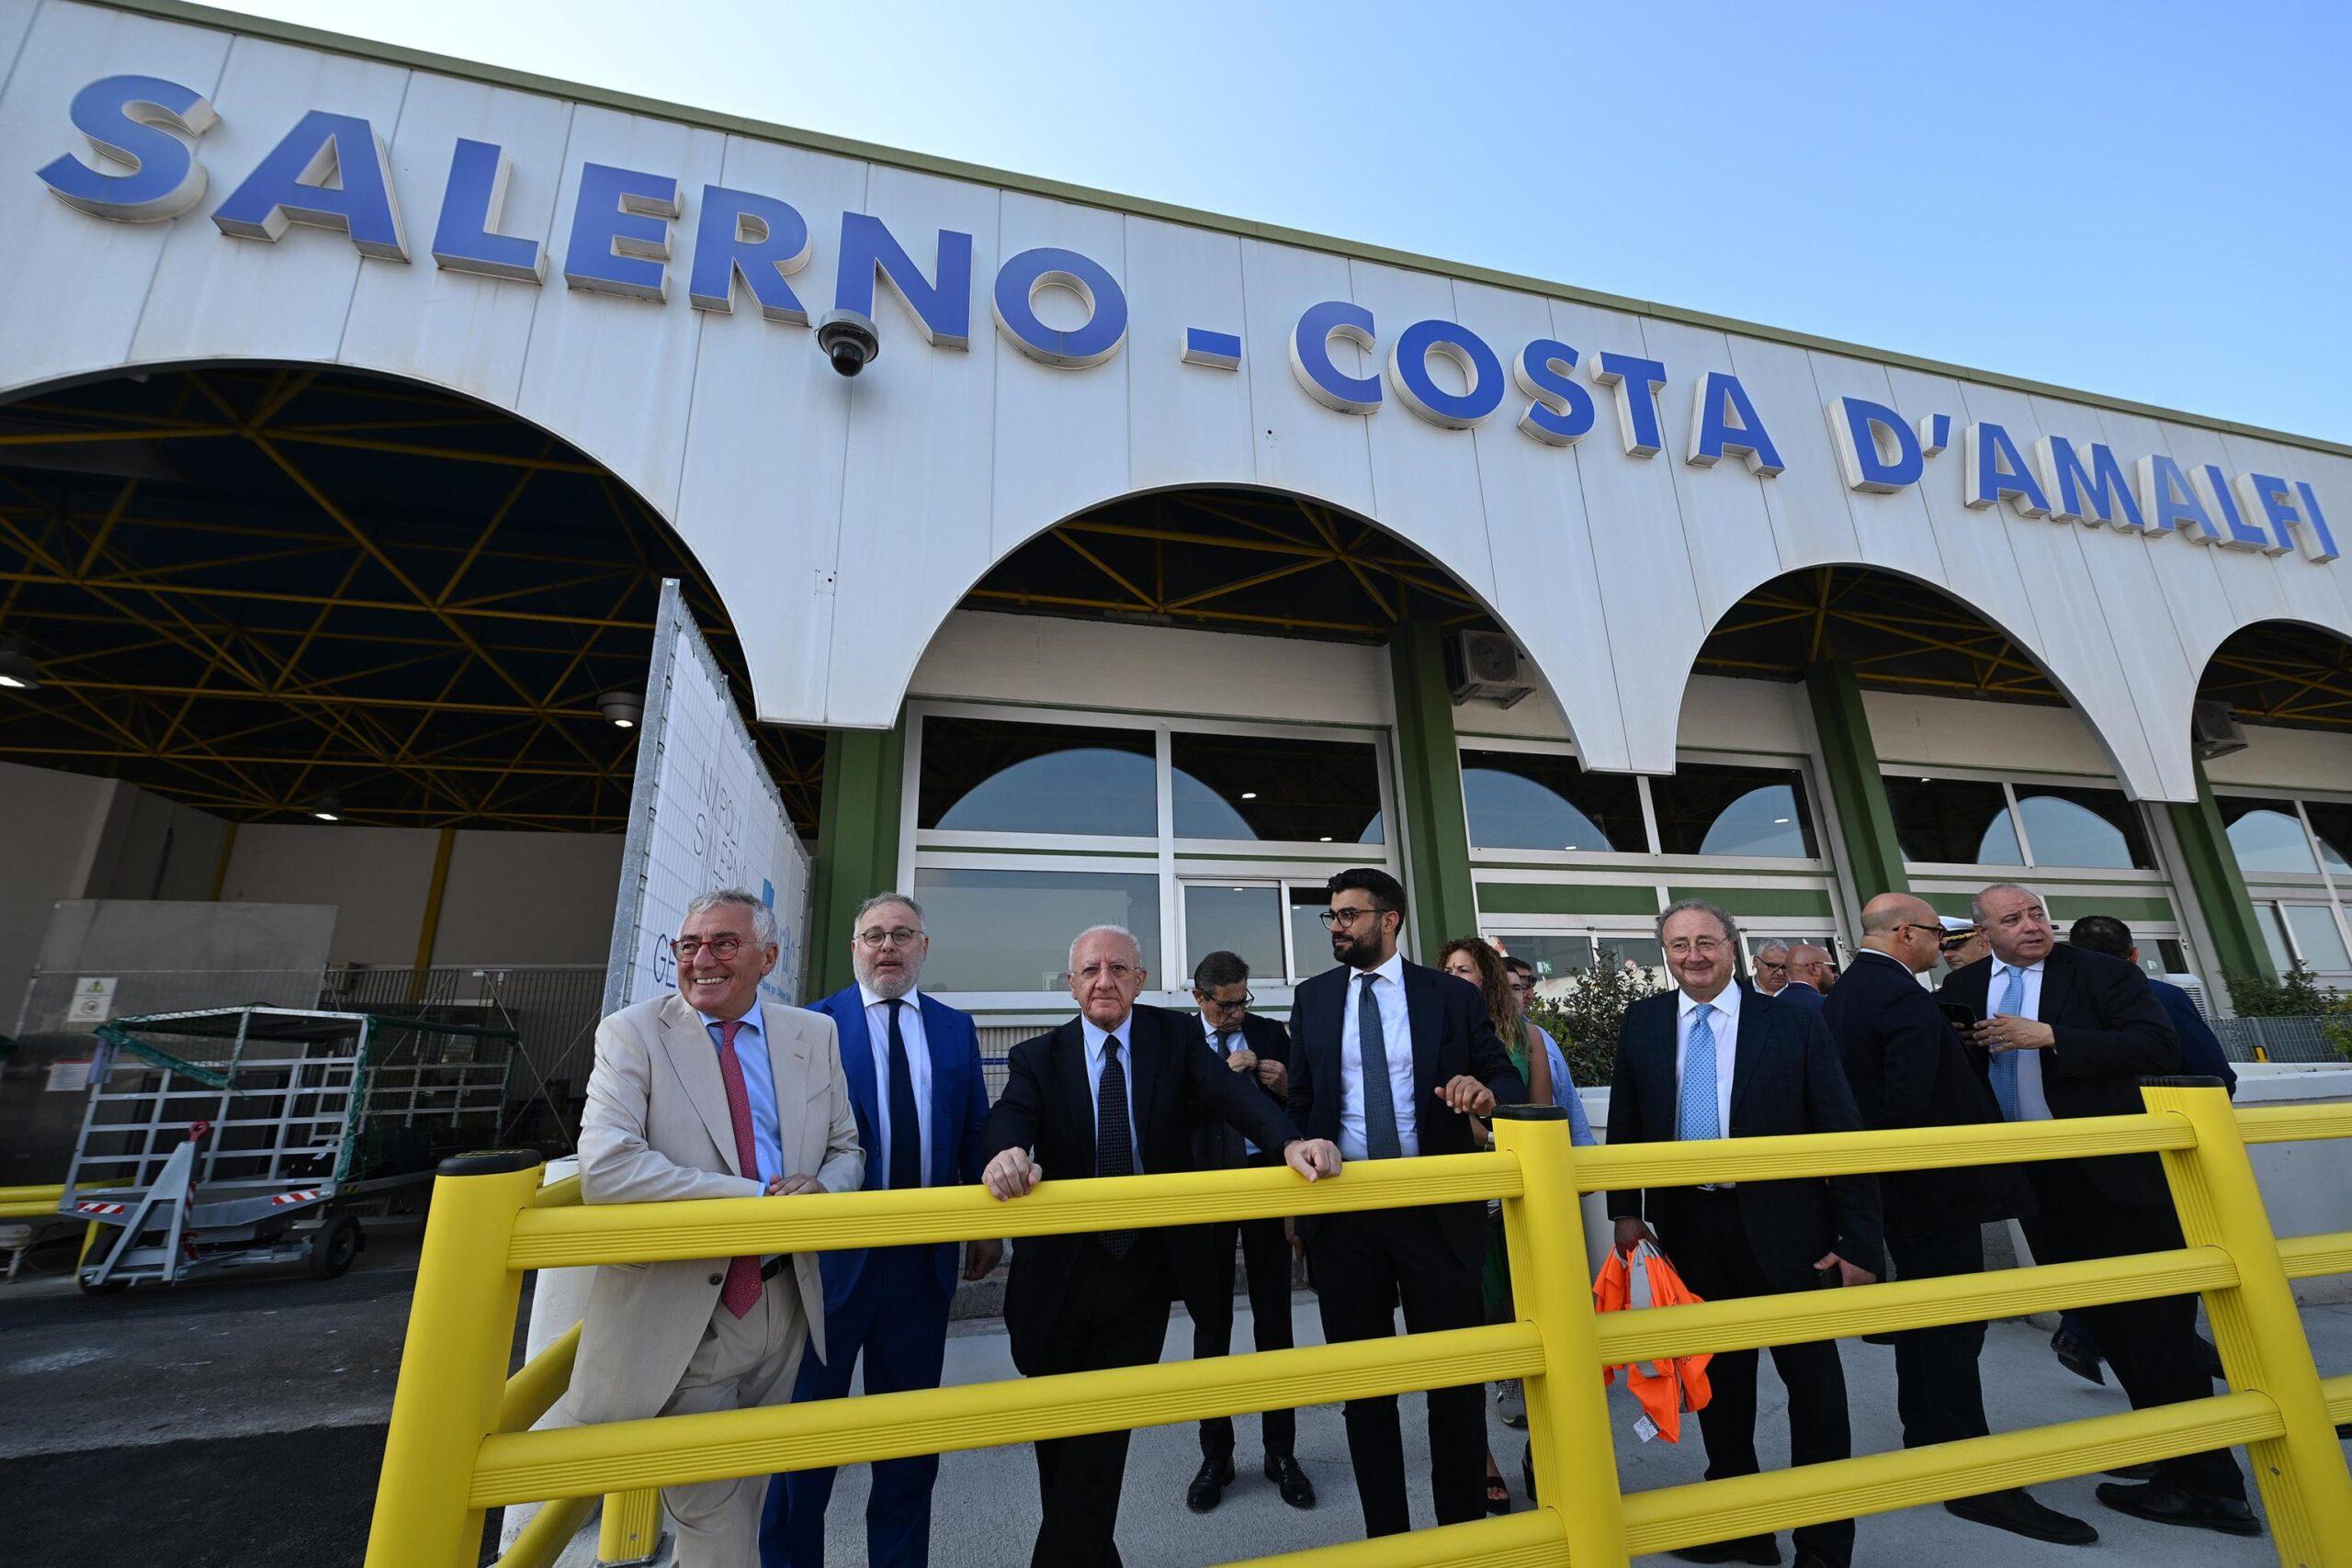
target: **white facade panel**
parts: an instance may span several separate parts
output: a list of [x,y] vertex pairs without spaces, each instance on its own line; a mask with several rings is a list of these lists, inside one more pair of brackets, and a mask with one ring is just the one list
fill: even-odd
[[1882,764],[2109,775],[2112,764],[2081,716],[2071,709],[1866,690],[1861,694],[1872,740]]
[[[1672,768],[1693,656],[1734,602],[1785,570],[1857,560],[1941,588],[1999,627],[2076,703],[2133,795],[2179,800],[2194,791],[2186,715],[2211,645],[2250,621],[2280,618],[2352,637],[2352,566],[2125,535],[1964,505],[1967,421],[1998,420],[2023,453],[2042,433],[2237,472],[2256,463],[2312,485],[2333,525],[2352,539],[2352,463],[2339,454],[1833,352],[1657,311],[1647,316],[1306,243],[1124,211],[1117,198],[1071,199],[974,171],[943,175],[879,151],[855,155],[605,105],[412,70],[356,41],[331,50],[56,0],[0,13],[0,53],[22,37],[0,106],[0,140],[18,174],[0,183],[0,231],[33,257],[0,304],[9,391],[142,363],[239,360],[379,369],[469,392],[578,446],[673,524],[710,573],[743,640],[763,718],[876,728],[891,722],[927,643],[988,568],[1046,526],[1125,492],[1182,483],[1284,490],[1379,525],[1433,558],[1500,616],[1535,660],[1591,766],[1656,773]],[[705,186],[718,182],[795,204],[810,229],[812,260],[793,280],[812,316],[831,306],[843,211],[874,215],[929,276],[943,229],[971,237],[968,344],[932,344],[886,287],[876,296],[882,355],[854,381],[826,368],[803,325],[694,310],[685,298]],[[84,147],[65,111],[80,86],[114,73],[160,74],[214,98],[221,120],[195,142],[212,188],[196,209],[164,224],[112,223],[52,198],[29,172]],[[223,236],[211,210],[309,109],[365,116],[387,140],[411,260],[363,259],[344,234],[300,225],[276,243]],[[1519,431],[1520,389],[1473,430],[1440,428],[1402,402],[1385,360],[1398,333],[1428,318],[1471,325],[1505,367],[1538,334],[1574,345],[1597,418],[1575,446],[1541,445]],[[1078,251],[1120,283],[1132,312],[1126,342],[1090,367],[1045,366],[1003,341],[989,307],[1000,264],[1017,251],[1047,243]],[[626,299],[563,283],[582,165],[591,161],[675,178],[683,211],[670,226],[667,299]],[[549,275],[542,286],[447,275],[428,254],[457,137],[500,141],[514,161],[503,231],[544,238]],[[1858,396],[1948,435],[1914,479],[1881,494],[1848,490],[1825,406]],[[1306,309],[1345,300],[1373,310],[1375,350],[1333,345],[1340,370],[1383,379],[1378,412],[1341,413],[1309,394],[1292,367],[1292,333]],[[1778,477],[1687,463],[1695,392],[1710,371],[1736,374],[1787,467]],[[1590,358],[1607,350],[1663,360],[1658,453],[1626,452],[1615,392],[1591,380]],[[1237,370],[1182,363],[1190,328],[1241,339]]]

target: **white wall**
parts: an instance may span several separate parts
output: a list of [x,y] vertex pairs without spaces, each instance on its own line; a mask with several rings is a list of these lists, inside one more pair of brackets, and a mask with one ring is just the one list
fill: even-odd
[[88,870],[114,785],[111,781],[0,762],[0,1015],[13,1021],[54,902],[85,896]]
[[2247,749],[2207,762],[2208,780],[2217,788],[2253,786],[2275,789],[2314,789],[2334,792],[2352,790],[2352,735],[2246,724]]
[[334,904],[340,908],[328,961],[388,965],[413,964],[431,875],[435,836],[431,830],[322,824],[246,824],[240,829],[220,897],[230,901]]
[[624,840],[619,834],[590,835],[462,830],[454,846],[434,953],[435,964],[605,964],[609,954]]
[[1385,650],[1379,647],[961,610],[950,615],[922,656],[910,691],[913,697],[1031,703],[1042,701],[1133,712],[1385,727],[1394,721],[1393,691]]
[[2069,773],[2114,777],[2114,767],[2080,716],[2071,708],[1865,690],[1861,696],[1881,762]]

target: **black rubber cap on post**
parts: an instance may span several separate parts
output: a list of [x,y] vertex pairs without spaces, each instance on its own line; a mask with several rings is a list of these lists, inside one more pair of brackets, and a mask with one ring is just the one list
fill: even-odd
[[2154,1087],[2192,1089],[2199,1088],[2225,1089],[2227,1085],[2220,1077],[2209,1076],[2182,1075],[2140,1078],[2139,1083],[2142,1088]]
[[437,1167],[437,1175],[447,1178],[510,1174],[528,1169],[541,1163],[542,1156],[533,1150],[490,1150],[466,1152],[444,1158]]
[[1493,1120],[1528,1121],[1566,1120],[1568,1113],[1566,1109],[1556,1106],[1498,1104],[1493,1110]]

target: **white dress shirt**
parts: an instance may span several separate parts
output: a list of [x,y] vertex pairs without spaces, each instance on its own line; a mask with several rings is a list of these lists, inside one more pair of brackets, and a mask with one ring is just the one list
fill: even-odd
[[[879,1148],[869,1152],[870,1174],[879,1176],[873,1185],[887,1188],[894,1131],[891,1122],[888,1046],[889,1010],[887,1001],[866,985],[860,984],[876,1087],[875,1122]],[[907,1055],[919,1126],[915,1134],[920,1140],[922,1179],[927,1187],[931,1181],[932,1065],[921,1013],[919,989],[907,991],[899,1013],[900,1033]]]
[[[1133,1012],[1114,1030],[1106,1032],[1088,1019],[1081,1018],[1090,1094],[1090,1108],[1099,1108],[1101,1101],[1101,1081],[1105,1063],[1104,1043],[1114,1036],[1119,1043],[1123,1078],[1126,1086],[1126,1108],[1134,1172],[1140,1174],[1146,1169],[1141,1145],[1134,1115],[1133,1086],[1135,1070],[1131,1044]],[[1095,1133],[1099,1160],[1101,1141],[1099,1125]],[[1092,1177],[1094,1171],[1081,1173]]]
[[[2013,1015],[2038,1021],[2044,969],[2042,961],[2019,969],[1995,956],[1986,999],[1987,1017],[1999,1014],[2011,972],[2022,973],[2024,984],[2020,1012]],[[2030,1049],[2016,1051],[2018,1074],[2017,1086],[2020,1119],[2047,1120],[2052,1116],[2043,1089],[2042,1050]]]
[[1378,1008],[1400,1152],[1405,1156],[1418,1156],[1417,1107],[1414,1098],[1412,1034],[1402,979],[1402,954],[1394,954],[1372,972],[1349,970],[1340,1040],[1340,1150],[1344,1159],[1368,1158],[1363,1094],[1363,1066],[1358,1021],[1364,974],[1374,976],[1373,994]]
[[[1714,1060],[1718,1123],[1722,1136],[1732,1136],[1730,1107],[1736,1063],[1736,1051],[1741,1000],[1741,987],[1735,979],[1706,1004],[1716,1010],[1709,1023],[1715,1044]],[[1689,1047],[1689,1014],[1701,1004],[1685,992],[1677,990],[1676,1050],[1677,1104],[1678,1108]]]

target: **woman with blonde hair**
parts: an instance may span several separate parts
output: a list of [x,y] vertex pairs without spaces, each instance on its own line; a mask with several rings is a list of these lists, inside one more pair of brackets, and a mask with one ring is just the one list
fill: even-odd
[[[1549,1055],[1509,981],[1502,956],[1489,942],[1473,935],[1451,939],[1441,951],[1440,966],[1447,973],[1479,987],[1497,1033],[1529,1089],[1531,1104],[1551,1106],[1554,1102]],[[1483,1273],[1488,1322],[1508,1321],[1510,1309],[1508,1267],[1498,1213],[1491,1221],[1491,1240]],[[1486,1507],[1489,1514],[1508,1514],[1511,1505],[1510,1495],[1489,1444],[1486,1457]],[[1491,1144],[1491,1131],[1473,1117],[1474,1137],[1482,1145]]]

